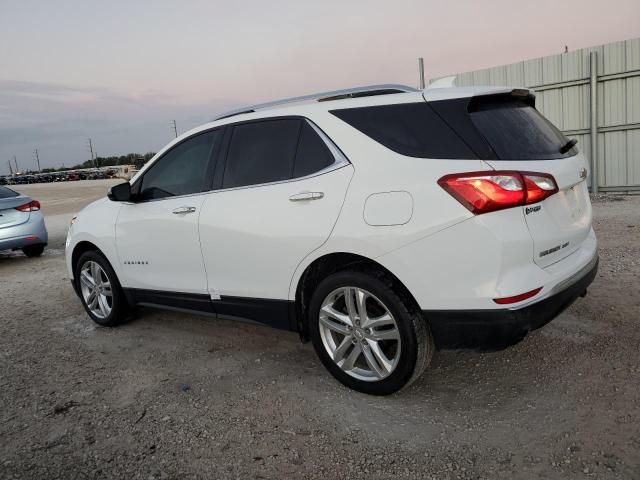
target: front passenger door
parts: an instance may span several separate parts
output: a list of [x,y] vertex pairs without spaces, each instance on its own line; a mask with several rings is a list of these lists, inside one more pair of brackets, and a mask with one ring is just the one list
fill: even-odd
[[[179,292],[187,294],[207,295],[207,283],[199,241],[198,220],[205,197],[204,192],[209,189],[213,167],[212,163],[217,148],[222,138],[222,130],[214,130],[191,137],[175,146],[156,161],[132,187],[135,202],[122,205],[116,224],[116,243],[124,277],[122,281],[124,287],[155,292],[141,292],[148,296],[161,292]],[[194,306],[183,303],[179,305],[188,308]],[[202,298],[203,306],[210,302]],[[164,303],[158,299],[149,303]]]

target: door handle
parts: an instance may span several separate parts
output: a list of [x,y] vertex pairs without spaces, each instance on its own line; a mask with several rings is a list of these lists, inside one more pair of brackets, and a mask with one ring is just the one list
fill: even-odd
[[299,201],[303,201],[318,200],[324,197],[324,192],[300,192],[302,193],[295,194],[289,197],[289,200],[294,202]]
[[177,208],[172,211],[173,214],[186,214],[193,213],[197,210],[196,209],[195,207],[187,206],[183,206]]

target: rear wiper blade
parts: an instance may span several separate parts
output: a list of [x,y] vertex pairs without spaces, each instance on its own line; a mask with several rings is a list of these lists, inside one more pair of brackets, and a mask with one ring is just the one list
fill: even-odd
[[562,155],[566,153],[571,149],[578,143],[577,139],[570,139],[566,144],[561,147],[559,151]]

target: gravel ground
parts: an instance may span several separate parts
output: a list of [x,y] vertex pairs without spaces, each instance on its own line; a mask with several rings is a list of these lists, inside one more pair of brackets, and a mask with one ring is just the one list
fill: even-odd
[[[135,321],[115,329],[96,327],[84,313],[69,284],[62,253],[64,234],[60,221],[95,196],[104,195],[105,182],[79,182],[75,184],[38,185],[21,188],[42,201],[46,215],[57,218],[49,252],[37,260],[0,252],[0,478],[226,478],[249,479],[311,478],[370,478],[504,479],[525,478],[640,478],[640,329],[640,197],[598,197],[594,202],[595,226],[600,241],[601,269],[586,298],[580,300],[553,322],[510,349],[496,353],[438,352],[426,373],[406,391],[382,399],[350,391],[328,376],[309,345],[300,344],[296,334],[245,324],[145,309]],[[73,201],[48,202],[69,197],[64,188],[76,193]]]

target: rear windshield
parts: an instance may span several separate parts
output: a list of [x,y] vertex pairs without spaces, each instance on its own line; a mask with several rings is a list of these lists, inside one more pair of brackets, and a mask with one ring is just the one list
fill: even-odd
[[469,108],[469,113],[472,122],[487,140],[493,149],[498,159],[511,160],[553,159],[571,156],[576,154],[575,149],[571,149],[564,153],[560,153],[562,148],[569,141],[560,131],[527,102],[523,100],[516,100],[508,95],[494,95],[473,99]]
[[528,99],[505,94],[458,99],[335,110],[331,113],[384,146],[402,155],[425,158],[523,160],[542,160],[568,157],[577,154],[575,147],[561,154],[561,148],[567,144],[568,139],[535,109]]
[[12,190],[6,187],[2,186],[0,186],[0,199],[15,197],[19,195],[19,194]]

